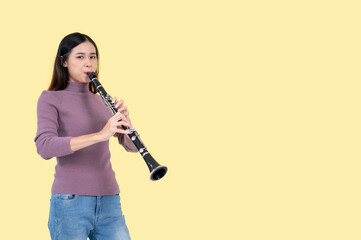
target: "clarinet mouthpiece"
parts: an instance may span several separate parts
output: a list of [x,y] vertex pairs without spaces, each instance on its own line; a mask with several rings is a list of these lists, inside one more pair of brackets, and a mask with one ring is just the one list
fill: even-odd
[[96,77],[96,73],[95,72],[92,72],[88,73],[88,77],[90,78],[91,81],[93,78],[98,78]]

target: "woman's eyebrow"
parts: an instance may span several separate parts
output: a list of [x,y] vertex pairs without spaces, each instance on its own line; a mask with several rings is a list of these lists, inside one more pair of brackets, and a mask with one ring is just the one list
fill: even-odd
[[[74,54],[80,54],[85,55],[85,53],[81,52],[76,53]],[[92,53],[89,54],[91,55],[96,55],[96,53],[94,52]]]

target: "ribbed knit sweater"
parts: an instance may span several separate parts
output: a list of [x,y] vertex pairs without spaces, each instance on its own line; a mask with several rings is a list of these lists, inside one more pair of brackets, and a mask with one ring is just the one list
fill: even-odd
[[[42,158],[47,159],[56,157],[57,161],[55,169],[54,180],[51,192],[56,193],[97,196],[119,194],[119,187],[110,161],[109,140],[98,143],[92,145],[74,152],[70,149],[70,138],[93,133],[100,131],[105,125],[112,114],[107,108],[98,94],[94,94],[89,91],[87,83],[83,83],[69,82],[65,89],[57,91],[43,91],[39,98],[37,108],[37,132],[34,140],[36,144],[37,151]],[[134,152],[138,151],[131,140],[123,134],[117,134],[118,141],[127,151]]]

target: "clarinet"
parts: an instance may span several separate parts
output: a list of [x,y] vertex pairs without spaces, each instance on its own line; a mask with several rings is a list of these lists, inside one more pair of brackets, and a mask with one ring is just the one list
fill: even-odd
[[[149,169],[150,173],[150,179],[154,181],[162,178],[167,172],[167,166],[162,166],[156,162],[147,149],[140,138],[138,133],[135,128],[131,128],[123,126],[120,127],[131,132],[128,135],[142,156],[146,163]],[[105,104],[114,116],[119,110],[115,106],[112,101],[112,97],[107,93],[97,78],[96,73],[92,72],[87,74],[96,89],[99,93],[103,100]]]

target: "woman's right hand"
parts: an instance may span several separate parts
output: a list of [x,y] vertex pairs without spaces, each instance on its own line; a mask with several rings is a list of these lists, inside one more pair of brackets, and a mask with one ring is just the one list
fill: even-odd
[[125,130],[120,126],[125,126],[130,128],[132,127],[130,122],[123,113],[117,112],[116,114],[109,119],[107,123],[102,130],[98,132],[98,136],[101,141],[105,141],[107,140],[115,134],[118,133],[125,134],[129,134],[130,132],[129,130]]

